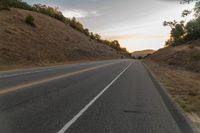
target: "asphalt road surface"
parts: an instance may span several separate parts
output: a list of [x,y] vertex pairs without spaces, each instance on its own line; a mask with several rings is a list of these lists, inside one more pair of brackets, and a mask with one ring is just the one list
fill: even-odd
[[161,89],[155,80],[144,66],[142,62],[133,60],[111,60],[107,61],[102,61],[78,64],[32,69],[4,72],[0,72],[0,133],[193,133],[195,132],[191,125],[186,119],[174,106],[167,96]]

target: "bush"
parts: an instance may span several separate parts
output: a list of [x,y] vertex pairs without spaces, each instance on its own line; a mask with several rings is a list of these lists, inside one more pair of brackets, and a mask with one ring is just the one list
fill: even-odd
[[32,8],[34,11],[41,13],[54,18],[61,21],[62,22],[67,23],[69,20],[63,16],[63,15],[59,10],[58,8],[55,8],[48,6],[40,4],[34,4]]
[[28,15],[25,20],[26,23],[31,25],[34,26],[35,26],[34,21],[34,17],[30,15]]
[[196,61],[200,61],[200,54],[196,54],[192,55],[192,60]]
[[[70,26],[75,29],[83,33],[88,34],[89,32],[86,28],[85,30],[83,26],[79,21],[78,22],[74,16],[69,22]],[[88,33],[85,33],[86,32]]]
[[136,58],[140,60],[144,58],[142,56],[138,56],[138,57]]
[[9,5],[4,2],[2,0],[0,3],[0,10],[10,10],[9,6],[7,6]]
[[188,48],[193,49],[196,47],[193,45],[189,45]]
[[2,4],[4,8],[5,7],[7,10],[9,7],[13,7],[27,10],[33,10],[32,7],[25,2],[23,2],[20,0],[1,0],[0,3],[1,6]]
[[8,7],[4,7],[0,6],[0,11],[3,10],[11,11],[10,10],[10,8]]
[[198,89],[189,89],[188,91],[188,95],[192,96],[196,96],[198,93]]
[[148,53],[144,58],[147,58],[153,54]]

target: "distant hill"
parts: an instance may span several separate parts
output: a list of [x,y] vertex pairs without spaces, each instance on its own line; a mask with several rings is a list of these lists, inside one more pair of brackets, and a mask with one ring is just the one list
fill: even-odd
[[138,58],[139,57],[144,57],[148,55],[148,54],[152,54],[156,51],[155,50],[147,49],[149,50],[136,51],[132,53],[132,57]]
[[[42,65],[66,62],[73,61],[90,60],[107,59],[120,58],[124,56],[114,49],[95,40],[93,40],[84,34],[76,30],[69,25],[67,25],[58,20],[43,14],[38,13],[30,11],[13,8],[10,10],[0,10],[0,68],[5,68],[11,66],[24,65],[22,66],[35,65]],[[33,16],[34,20],[34,27],[24,21],[28,15]]]
[[155,52],[155,53],[148,57],[148,59],[159,63],[167,64],[174,67],[178,67],[183,69],[196,72],[200,72],[200,40],[196,40],[188,43],[183,44],[183,45],[172,47],[170,46],[159,50]]

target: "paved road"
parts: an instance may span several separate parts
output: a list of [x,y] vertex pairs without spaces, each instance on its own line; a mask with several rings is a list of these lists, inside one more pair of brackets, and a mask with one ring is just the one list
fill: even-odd
[[0,72],[0,133],[193,133],[191,126],[179,112],[174,107],[160,90],[154,79],[153,79],[140,61],[128,60],[112,60],[108,61],[103,61],[80,64],[69,65],[50,68],[44,68],[5,72]]

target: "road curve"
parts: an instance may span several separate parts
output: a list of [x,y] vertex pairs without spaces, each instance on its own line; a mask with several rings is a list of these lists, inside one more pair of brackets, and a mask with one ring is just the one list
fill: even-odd
[[[156,84],[152,77],[140,61],[130,60],[110,60],[108,61],[103,61],[80,64],[68,65],[50,68],[44,68],[32,69],[0,73],[0,133],[187,133],[193,133],[195,132],[187,120],[183,118],[180,122],[173,114],[180,114],[178,111],[173,113],[170,108],[174,108],[174,105],[166,100]],[[180,117],[184,117],[182,114]]]

